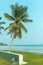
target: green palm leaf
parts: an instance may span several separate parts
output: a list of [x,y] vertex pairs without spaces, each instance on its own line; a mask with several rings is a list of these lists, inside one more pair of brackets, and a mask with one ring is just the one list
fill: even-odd
[[13,32],[12,32],[10,37],[12,38],[13,34]]
[[14,20],[14,18],[8,14],[6,12],[4,15],[6,19],[10,20]]
[[11,34],[12,33],[11,29],[7,34]]
[[20,31],[17,36],[18,36],[19,39],[23,38],[22,37],[22,35]]
[[10,5],[11,10],[14,11],[15,9],[14,5],[12,5],[14,4]]
[[4,30],[6,31],[8,28],[7,26]]
[[27,33],[27,30],[24,25],[20,22],[20,27],[23,31]]
[[5,32],[8,28],[9,30],[14,28],[16,24],[17,23],[10,23],[8,27],[5,28]]
[[[0,22],[0,31],[3,29],[5,28],[1,25],[6,23],[5,22]],[[2,19],[0,16],[0,21]],[[0,34],[2,34],[1,31]]]
[[14,33],[13,38],[14,40],[16,37],[16,33]]
[[0,30],[5,28],[1,26],[0,29]]
[[22,15],[20,17],[21,21],[22,20],[28,17],[28,15],[26,13]]
[[24,22],[33,22],[33,20],[25,19],[21,20]]
[[0,16],[0,21],[2,19]]
[[5,24],[5,22],[0,22],[0,25]]

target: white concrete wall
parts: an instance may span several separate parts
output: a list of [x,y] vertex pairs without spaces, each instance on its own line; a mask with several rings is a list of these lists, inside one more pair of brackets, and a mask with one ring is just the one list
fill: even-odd
[[[18,57],[15,58],[19,57],[18,58],[19,65],[22,65],[23,59],[23,55],[21,54],[13,53],[4,51],[0,51],[0,53],[2,53],[6,55],[6,54],[9,55],[11,54]],[[2,55],[1,54],[1,56],[2,56]],[[6,58],[7,58],[7,57],[6,56]]]
[[22,65],[23,59],[23,55],[19,55],[19,65]]

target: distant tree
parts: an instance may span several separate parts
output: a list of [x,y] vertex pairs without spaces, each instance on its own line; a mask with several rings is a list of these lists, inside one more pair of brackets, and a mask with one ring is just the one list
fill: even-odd
[[32,22],[32,20],[26,18],[28,17],[27,11],[27,7],[22,5],[20,7],[17,2],[14,7],[14,5],[11,5],[10,7],[12,11],[11,10],[12,14],[12,15],[7,14],[9,13],[4,13],[5,18],[11,21],[12,21],[14,22],[9,24],[9,25],[5,30],[9,29],[8,35],[9,34],[11,34],[12,40],[10,44],[10,47],[9,47],[11,50],[11,45],[14,39],[17,37],[20,39],[22,38],[22,32],[21,34],[22,30],[26,33],[27,33],[27,29],[25,27],[22,22],[27,23],[28,22]]

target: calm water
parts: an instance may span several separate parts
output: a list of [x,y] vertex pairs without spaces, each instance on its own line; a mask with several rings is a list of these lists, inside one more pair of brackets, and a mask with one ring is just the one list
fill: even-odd
[[[12,50],[18,51],[29,52],[39,53],[43,53],[43,46],[12,46]],[[8,50],[10,48],[7,46],[0,46],[0,50]]]

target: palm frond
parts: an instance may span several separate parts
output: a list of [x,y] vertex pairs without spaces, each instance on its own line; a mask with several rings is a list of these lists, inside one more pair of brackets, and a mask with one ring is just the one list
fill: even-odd
[[18,4],[16,4],[14,5],[16,6],[12,5],[10,7],[12,11],[12,15],[15,17],[17,17],[18,11]]
[[0,25],[5,24],[5,22],[0,22]]
[[12,28],[9,29],[8,27],[9,31],[7,34],[12,34],[14,31],[14,29]]
[[12,23],[8,26],[11,27],[15,27],[16,26],[16,22]]
[[28,14],[26,13],[24,13],[19,17],[21,20],[27,18],[28,16]]
[[10,37],[12,38],[13,34],[13,32],[12,32]]
[[27,30],[24,25],[20,22],[20,27],[23,31],[27,33]]
[[19,14],[20,12],[20,17],[21,17],[25,14],[27,14],[27,7],[22,7],[24,6],[20,7],[20,11]]
[[[1,25],[6,23],[5,22],[0,22],[0,31],[3,29],[5,28]],[[0,21],[2,19],[0,16]],[[1,31],[0,34],[2,35]]]
[[15,19],[14,18],[8,14],[6,12],[4,15],[6,19],[11,20],[11,21]]
[[14,26],[15,28],[16,23],[10,23],[8,27],[5,28],[5,32],[7,29],[10,30],[12,29],[13,31]]
[[6,31],[9,27],[6,27],[4,30]]
[[21,30],[17,35],[20,40],[22,37]]
[[33,20],[28,19],[24,19],[21,21],[26,22],[33,22]]
[[11,34],[12,32],[10,29],[9,32],[6,34]]
[[0,21],[2,18],[3,17],[0,17]]
[[0,30],[5,28],[1,26],[0,29]]
[[15,32],[15,28],[13,27],[7,29],[9,29],[8,35],[9,34],[13,34]]
[[13,5],[14,4],[10,5],[11,10],[14,11],[15,10],[15,6]]
[[16,37],[16,33],[14,33],[13,39],[17,38]]
[[15,18],[19,17],[25,13],[27,12],[27,7],[25,6],[26,7],[22,6],[19,6],[17,2],[14,7],[14,5],[11,5],[10,7],[12,11],[12,16],[16,17]]
[[16,36],[20,39],[22,37],[21,30],[20,28],[16,28],[15,33],[14,31],[15,36]]

